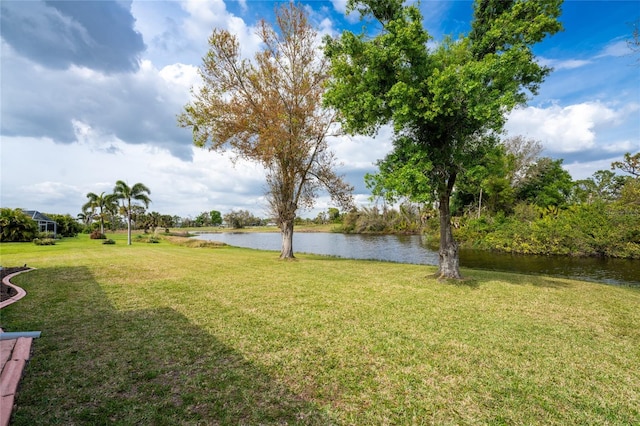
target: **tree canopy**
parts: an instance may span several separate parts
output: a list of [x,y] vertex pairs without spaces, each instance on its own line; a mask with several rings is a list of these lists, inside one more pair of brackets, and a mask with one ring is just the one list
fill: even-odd
[[415,200],[437,199],[440,212],[440,277],[460,278],[457,246],[451,232],[450,198],[458,175],[470,167],[498,142],[494,135],[502,130],[507,112],[526,101],[528,96],[535,93],[550,70],[535,61],[531,46],[561,29],[558,19],[561,0],[484,0],[476,2],[471,32],[456,39],[448,37],[432,48],[427,42],[432,38],[423,25],[422,15],[416,4],[404,5],[398,0],[349,0],[348,8],[373,17],[381,24],[381,31],[373,37],[345,31],[336,39],[327,38],[325,52],[331,63],[332,78],[329,82],[326,103],[340,111],[340,121],[348,133],[374,134],[383,125],[392,122],[395,134],[393,151],[379,163],[381,177],[373,180],[378,186]]

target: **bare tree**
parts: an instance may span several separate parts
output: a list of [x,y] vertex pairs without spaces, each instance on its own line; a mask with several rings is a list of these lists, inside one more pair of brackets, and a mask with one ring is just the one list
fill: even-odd
[[257,30],[264,47],[252,61],[240,58],[238,38],[224,30],[214,30],[209,40],[210,50],[204,58],[200,71],[205,84],[196,92],[192,91],[192,100],[178,118],[179,125],[193,129],[194,145],[216,151],[229,149],[239,157],[262,164],[267,172],[268,202],[282,232],[281,258],[293,258],[293,228],[297,210],[312,206],[321,188],[327,190],[336,204],[346,207],[351,203],[352,187],[334,172],[335,159],[328,146],[327,139],[335,123],[335,112],[322,108],[328,64],[321,54],[317,33],[310,25],[303,9],[293,4],[284,4],[276,12],[277,30],[262,20]]
[[517,136],[510,137],[502,141],[503,144],[507,153],[511,156],[513,173],[511,180],[512,185],[515,186],[525,177],[528,166],[532,164],[536,161],[543,149],[542,142],[519,135]]
[[[627,44],[630,50],[635,54],[640,54],[640,17],[634,21],[634,22],[630,24],[632,28],[631,38],[627,40]],[[640,62],[640,58],[638,58],[638,62]]]
[[611,164],[611,169],[613,170],[618,169],[630,174],[636,178],[640,178],[640,152],[638,152],[633,155],[630,153],[625,153],[623,161],[616,161]]

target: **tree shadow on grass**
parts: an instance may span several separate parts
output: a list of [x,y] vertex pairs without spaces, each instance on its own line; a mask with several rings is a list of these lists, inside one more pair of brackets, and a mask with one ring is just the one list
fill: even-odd
[[12,425],[53,424],[135,424],[173,425],[210,424],[337,424],[327,413],[302,397],[293,393],[283,384],[274,379],[264,368],[246,359],[242,355],[192,323],[184,316],[168,307],[141,310],[119,311],[114,308],[87,268],[45,268],[32,272],[26,289],[29,294],[24,303],[14,305],[2,322],[19,324],[22,329],[42,330],[42,336],[34,344],[34,351],[19,393]]
[[573,286],[564,279],[551,277],[540,275],[531,275],[507,272],[498,272],[487,270],[481,270],[476,269],[472,270],[463,270],[463,280],[455,285],[466,286],[473,288],[477,288],[492,281],[496,281],[507,282],[514,285],[524,285],[545,288],[569,288]]

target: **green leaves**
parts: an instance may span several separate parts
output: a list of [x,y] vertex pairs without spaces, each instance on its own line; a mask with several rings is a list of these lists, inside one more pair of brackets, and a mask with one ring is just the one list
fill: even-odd
[[0,242],[19,242],[30,241],[35,238],[38,232],[38,225],[20,209],[0,208]]
[[454,39],[448,36],[432,52],[428,46],[429,34],[422,26],[422,18],[417,6],[403,6],[397,1],[368,0],[358,1],[350,0],[349,9],[374,16],[382,26],[380,33],[371,39],[345,32],[336,40],[327,40],[325,53],[331,62],[331,76],[325,103],[339,111],[343,127],[349,133],[374,134],[381,125],[392,122],[395,133],[394,151],[379,163],[380,174],[367,177],[367,183],[376,195],[394,198],[405,196],[412,200],[433,200],[434,190],[441,209],[441,272],[458,278],[457,250],[451,237],[449,200],[458,175],[473,165],[486,153],[494,139],[489,136],[502,130],[506,113],[526,100],[526,89],[534,94],[549,70],[536,64],[529,46],[562,28],[558,22],[560,0],[525,0],[519,1],[481,0],[477,3],[471,35]]

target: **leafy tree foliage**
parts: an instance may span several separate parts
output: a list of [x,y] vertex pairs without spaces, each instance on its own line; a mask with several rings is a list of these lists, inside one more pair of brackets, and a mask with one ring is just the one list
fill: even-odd
[[174,226],[174,218],[170,215],[164,215],[158,212],[153,211],[149,213],[141,213],[137,215],[136,226],[139,228],[143,228],[146,233],[149,229],[154,232],[158,227],[169,228]]
[[39,230],[37,223],[19,209],[0,208],[0,242],[21,242],[32,241],[37,235]]
[[619,199],[623,188],[628,178],[623,176],[618,175],[608,170],[599,170],[594,173],[592,177],[574,182],[574,201],[578,203],[585,203],[590,204],[596,201],[613,201]]
[[534,60],[531,46],[561,29],[558,19],[561,0],[510,1],[506,0],[484,0],[476,3],[472,29],[468,36],[455,39],[447,38],[432,50],[427,43],[431,37],[423,27],[421,14],[416,5],[403,6],[401,1],[349,0],[347,7],[379,21],[381,32],[373,38],[345,31],[338,39],[327,39],[325,54],[330,58],[332,76],[325,102],[340,111],[343,127],[350,133],[374,134],[383,124],[393,123],[395,136],[393,152],[379,162],[380,176],[372,180],[373,186],[418,202],[435,198],[439,205],[440,221],[440,277],[460,278],[457,244],[452,236],[450,201],[458,176],[473,165],[491,148],[495,139],[487,136],[502,130],[506,112],[526,101],[527,93],[535,93],[549,70]]
[[194,222],[195,226],[199,227],[210,226],[211,222],[210,213],[206,211],[201,213],[194,219]]
[[209,214],[210,220],[212,226],[218,226],[222,224],[223,220],[220,211],[215,210],[211,210]]
[[226,30],[215,30],[209,39],[210,48],[199,71],[205,83],[179,117],[179,125],[193,129],[194,144],[218,151],[230,149],[240,157],[262,164],[267,172],[268,202],[282,232],[281,258],[294,258],[292,244],[294,221],[299,208],[311,207],[319,190],[326,189],[338,205],[348,205],[351,201],[351,188],[334,171],[334,158],[328,147],[326,138],[335,122],[335,114],[321,106],[327,75],[327,61],[319,55],[318,35],[310,25],[303,8],[286,3],[276,11],[276,29],[262,20],[257,32],[263,44],[263,50],[256,55],[253,62],[241,58],[238,39]]
[[640,177],[635,179],[629,179],[621,190],[620,197],[620,201],[623,205],[636,206],[640,206]]
[[[454,231],[456,238],[465,245],[477,248],[527,254],[618,257],[640,259],[640,178],[617,175],[607,170],[598,170],[590,178],[572,182],[567,174],[561,168],[561,160],[553,160],[543,157],[534,161],[525,174],[518,190],[528,185],[532,196],[525,201],[518,201],[513,208],[513,215],[503,211],[478,217],[467,214],[458,219],[459,225]],[[546,199],[564,200],[559,203],[537,202]],[[573,185],[571,196],[565,199],[569,185]]]
[[59,214],[46,214],[49,218],[56,222],[57,226],[57,234],[63,237],[73,237],[82,231],[83,227],[79,222],[68,214],[63,215]]
[[494,214],[499,211],[509,211],[512,207],[514,200],[514,190],[511,184],[513,173],[511,157],[505,151],[505,146],[497,145],[491,149],[471,167],[464,171],[457,180],[456,187],[452,197],[452,211],[459,214],[468,211],[476,210],[478,216],[483,210]]
[[224,216],[224,222],[229,226],[233,228],[238,229],[243,228],[247,226],[258,226],[262,224],[261,219],[254,216],[247,210],[239,210],[237,211],[233,210]]
[[571,176],[567,171],[562,168],[562,159],[554,160],[548,157],[542,157],[528,168],[525,175],[516,188],[516,199],[531,203],[544,208],[552,206],[557,207],[564,206],[568,201],[572,190],[573,184]]
[[134,212],[135,204],[139,202],[143,204],[146,209],[151,201],[148,195],[150,195],[150,190],[143,183],[137,183],[132,186],[121,180],[118,180],[114,188],[114,194],[117,200],[122,201],[121,209],[127,219],[128,239],[128,245],[131,245],[131,234],[132,218],[135,213]]
[[469,218],[456,231],[456,237],[466,244],[476,248],[523,254],[616,257],[640,259],[640,227],[637,219],[640,209],[631,210],[616,203],[606,203],[602,201],[596,201],[590,204],[577,204],[555,211],[542,210],[527,204],[520,204],[516,210],[516,214],[510,216],[498,215],[492,217],[486,216],[479,219]]

